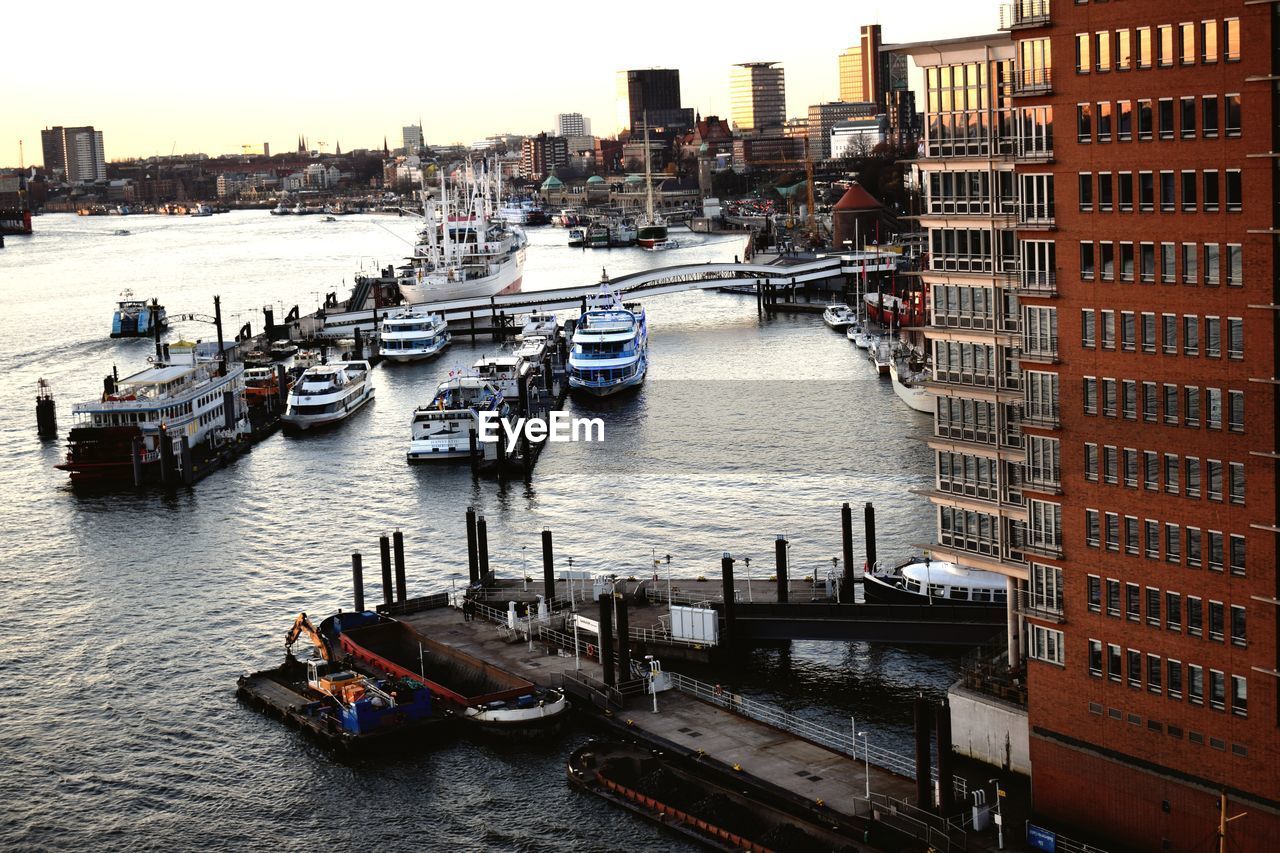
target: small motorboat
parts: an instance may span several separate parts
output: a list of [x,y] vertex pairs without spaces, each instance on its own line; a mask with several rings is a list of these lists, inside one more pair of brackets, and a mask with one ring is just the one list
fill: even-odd
[[823,313],[823,320],[830,327],[837,330],[845,330],[858,321],[857,317],[849,306],[843,303],[832,303],[827,306]]

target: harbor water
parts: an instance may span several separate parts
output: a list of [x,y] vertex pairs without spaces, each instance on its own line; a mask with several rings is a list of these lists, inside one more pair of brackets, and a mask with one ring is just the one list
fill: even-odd
[[[114,364],[122,377],[144,367],[152,343],[107,338],[120,291],[160,300],[170,314],[212,314],[212,296],[221,295],[228,338],[246,321],[260,331],[264,304],[280,319],[296,303],[307,314],[332,290],[345,298],[354,272],[398,262],[410,249],[416,221],[389,216],[289,217],[243,210],[209,218],[39,216],[34,238],[11,238],[0,256],[0,518],[5,614],[0,637],[7,700],[0,705],[0,833],[9,848],[354,848],[383,844],[424,849],[569,850],[681,850],[673,838],[564,784],[564,760],[583,735],[568,733],[522,746],[465,739],[382,761],[339,762],[292,731],[236,703],[235,677],[280,662],[285,631],[299,610],[320,616],[351,604],[350,552],[364,551],[368,599],[379,600],[376,538],[399,528],[405,535],[410,596],[445,590],[466,577],[464,510],[470,504],[487,518],[493,565],[499,577],[540,576],[540,530],[554,530],[557,568],[644,577],[658,554],[677,577],[716,576],[724,550],[738,558],[738,578],[768,584],[776,534],[791,539],[791,577],[824,579],[840,549],[840,502],[875,502],[880,558],[895,562],[932,537],[933,510],[912,491],[932,484],[928,417],[909,410],[848,340],[811,313],[760,319],[753,296],[695,291],[649,299],[650,371],[645,387],[625,398],[567,403],[570,412],[604,418],[604,442],[549,445],[528,483],[474,482],[467,466],[408,466],[409,415],[448,374],[498,347],[460,337],[435,362],[375,368],[376,401],[336,429],[312,435],[270,437],[230,467],[175,493],[76,494],[58,469],[65,443],[36,437],[34,401],[38,378],[52,383],[63,440],[72,423],[71,403],[96,397]],[[800,642],[748,655],[733,675],[698,673],[843,729],[853,716],[875,744],[909,753],[912,696],[941,696],[959,668],[957,652]],[[531,228],[524,290],[582,284],[652,266],[732,259],[744,249],[741,237],[673,232],[681,247],[663,252],[568,249],[564,229]],[[171,337],[213,339],[213,326],[195,320],[176,323]]]

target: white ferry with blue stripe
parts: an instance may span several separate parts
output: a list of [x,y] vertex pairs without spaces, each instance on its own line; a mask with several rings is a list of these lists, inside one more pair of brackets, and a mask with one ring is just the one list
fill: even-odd
[[596,396],[608,396],[643,384],[647,370],[647,329],[645,313],[640,303],[622,303],[617,294],[606,291],[595,299],[593,305],[580,317],[573,334],[568,363],[569,389]]

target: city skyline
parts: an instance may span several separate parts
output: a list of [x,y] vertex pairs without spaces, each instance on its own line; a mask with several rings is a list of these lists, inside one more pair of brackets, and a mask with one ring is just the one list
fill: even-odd
[[[131,17],[132,44],[183,44],[179,52],[144,50],[114,54],[92,73],[84,71],[100,60],[58,58],[45,39],[28,38],[16,44],[17,66],[42,70],[8,94],[6,109],[0,112],[0,167],[17,167],[22,139],[24,166],[41,163],[40,130],[58,125],[92,125],[105,133],[107,161],[176,153],[239,154],[245,144],[259,150],[265,141],[277,152],[293,150],[300,132],[319,150],[368,148],[397,147],[403,126],[421,118],[428,143],[468,143],[499,132],[530,134],[554,129],[557,113],[582,112],[600,136],[615,132],[615,73],[626,68],[666,67],[680,69],[683,104],[705,115],[728,116],[730,67],[743,62],[778,60],[787,74],[787,116],[805,116],[808,106],[838,97],[838,54],[857,41],[861,25],[880,22],[886,42],[918,41],[972,31],[973,10],[931,0],[898,4],[868,4],[831,24],[781,36],[759,21],[730,27],[714,9],[681,11],[685,24],[663,32],[662,39],[615,43],[613,38],[571,36],[548,24],[544,30],[495,26],[475,38],[422,39],[422,50],[442,56],[428,68],[462,69],[477,51],[523,63],[515,76],[511,64],[482,60],[466,72],[467,86],[436,85],[408,66],[384,61],[309,65],[293,56],[333,57],[364,48],[348,43],[350,30],[339,22],[351,13],[336,4],[317,4],[313,16],[334,26],[307,28],[277,48],[270,39],[228,40],[220,30],[184,27],[169,7],[133,2],[126,11],[73,1],[83,32],[108,31],[130,11],[165,10]],[[227,14],[250,13],[262,32],[290,33],[299,26],[295,14],[230,2]],[[37,33],[44,24],[34,9],[18,9],[14,32]],[[796,12],[801,20],[828,19],[824,6],[809,2]],[[621,16],[596,31],[602,36],[627,23]],[[521,8],[504,2],[496,19],[501,21]],[[404,44],[387,45],[388,56],[406,57]],[[998,3],[989,6],[989,29],[996,29]]]

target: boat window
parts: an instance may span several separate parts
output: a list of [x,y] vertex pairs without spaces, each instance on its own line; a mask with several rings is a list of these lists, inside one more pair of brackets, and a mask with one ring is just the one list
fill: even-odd
[[918,593],[921,591],[921,585],[919,581],[914,579],[907,579],[905,586],[908,591]]
[[991,591],[986,589],[977,588],[973,590],[972,600],[976,601],[989,602],[991,599]]
[[954,600],[969,600],[970,589],[963,587],[953,587],[950,592],[950,597]]
[[939,584],[929,584],[929,595],[932,597],[938,597],[943,598],[947,597],[947,587]]
[[995,590],[993,593],[993,598],[996,603],[1006,603],[1007,598],[1006,594],[1006,590]]

